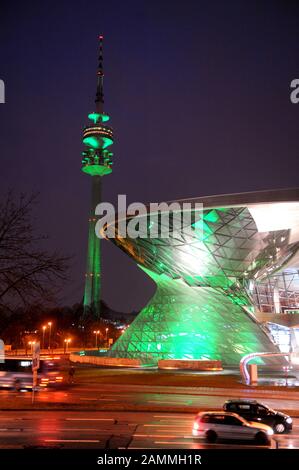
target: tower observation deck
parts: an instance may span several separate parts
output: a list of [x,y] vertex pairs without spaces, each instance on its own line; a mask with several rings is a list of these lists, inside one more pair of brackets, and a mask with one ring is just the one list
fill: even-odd
[[82,154],[82,171],[92,177],[92,187],[91,204],[89,216],[89,224],[88,247],[84,296],[84,316],[91,312],[95,318],[100,318],[101,285],[101,260],[100,239],[96,236],[95,231],[96,220],[95,215],[95,208],[101,201],[101,195],[102,177],[112,172],[112,159],[113,155],[110,148],[114,140],[112,128],[106,124],[110,118],[104,111],[104,103],[103,82],[104,78],[103,63],[103,35],[99,36],[99,54],[97,74],[97,87],[95,103],[95,111],[87,116],[92,123],[84,128],[83,133],[83,143],[85,148]]

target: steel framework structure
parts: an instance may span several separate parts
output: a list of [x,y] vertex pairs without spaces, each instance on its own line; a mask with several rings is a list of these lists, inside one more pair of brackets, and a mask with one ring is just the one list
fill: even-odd
[[118,234],[115,224],[116,238],[112,241],[134,259],[138,264],[157,284],[156,294],[112,348],[109,355],[113,357],[129,357],[140,358],[145,364],[155,364],[160,359],[220,359],[226,364],[237,364],[243,355],[255,352],[279,352],[269,337],[254,319],[255,301],[250,285],[253,281],[264,280],[291,263],[299,252],[299,237],[294,229],[294,219],[274,228],[270,224],[268,230],[260,230],[256,221],[256,211],[266,210],[278,200],[280,210],[288,210],[291,203],[297,217],[299,213],[299,190],[286,192],[280,191],[273,196],[272,192],[217,197],[198,200],[204,204],[203,209],[194,214],[195,223],[188,227],[184,226],[171,232],[168,239],[150,236],[152,229],[159,232],[150,219],[150,214],[138,216],[138,221],[146,230],[145,236],[136,238],[123,237]]

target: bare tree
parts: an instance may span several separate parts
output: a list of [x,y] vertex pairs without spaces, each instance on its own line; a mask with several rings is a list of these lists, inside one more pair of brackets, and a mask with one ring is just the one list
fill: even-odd
[[51,300],[58,288],[66,278],[66,274],[69,258],[60,256],[57,252],[51,253],[44,250],[43,245],[47,237],[36,235],[33,225],[33,216],[32,212],[37,199],[37,194],[27,196],[22,194],[17,198],[10,191],[0,205],[0,305],[9,309],[19,303],[28,304],[41,298],[45,301]]

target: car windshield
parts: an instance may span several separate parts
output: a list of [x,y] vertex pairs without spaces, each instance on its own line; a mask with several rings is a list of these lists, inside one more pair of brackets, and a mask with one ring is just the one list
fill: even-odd
[[265,405],[262,405],[263,409],[264,407],[267,412],[276,413],[274,412],[276,411],[271,408]]
[[238,415],[238,420],[239,420],[244,424],[249,424],[248,421],[241,416]]

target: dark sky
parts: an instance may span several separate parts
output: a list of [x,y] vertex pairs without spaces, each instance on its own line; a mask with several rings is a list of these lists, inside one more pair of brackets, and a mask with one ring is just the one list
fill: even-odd
[[[128,201],[154,202],[206,195],[298,186],[298,138],[299,106],[290,103],[290,81],[299,77],[299,2],[290,0],[254,1],[153,0],[21,1],[0,1],[0,77],[6,84],[6,103],[0,105],[1,194],[10,187],[18,191],[40,191],[40,204],[37,214],[37,229],[50,235],[49,248],[75,254],[71,272],[72,280],[65,289],[61,303],[80,301],[83,290],[91,180],[80,171],[82,127],[87,124],[87,114],[94,110],[98,33],[104,33],[105,109],[110,115],[116,138],[114,149],[114,172],[104,178],[104,201],[115,201],[118,194],[127,194]],[[110,243],[103,241],[103,298],[114,308],[126,311],[142,307],[154,292],[154,286],[126,255]]]

